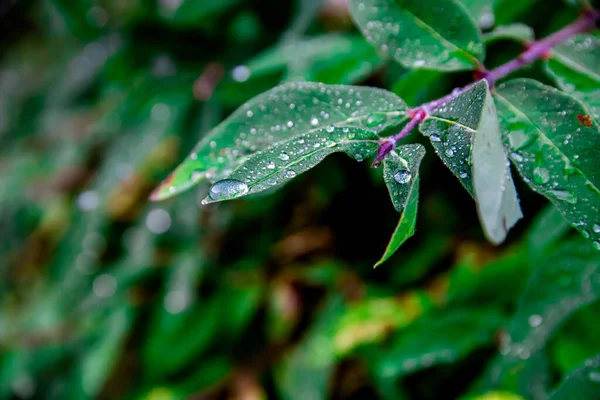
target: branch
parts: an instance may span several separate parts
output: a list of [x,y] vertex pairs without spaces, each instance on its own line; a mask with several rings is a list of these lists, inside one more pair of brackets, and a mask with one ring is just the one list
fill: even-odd
[[[531,43],[524,52],[520,54],[517,58],[506,63],[490,71],[484,69],[477,71],[483,79],[485,79],[491,87],[500,79],[521,68],[528,65],[541,58],[548,57],[551,49],[560,43],[579,33],[592,29],[600,18],[600,11],[593,10],[586,10],[582,16],[567,26],[545,38]],[[386,155],[394,148],[397,142],[404,138],[420,123],[425,120],[430,113],[442,105],[452,100],[472,87],[473,83],[464,87],[455,89],[449,94],[441,98],[422,105],[413,109],[408,110],[407,114],[411,119],[398,134],[383,139],[379,147],[377,156],[372,166],[378,166]]]

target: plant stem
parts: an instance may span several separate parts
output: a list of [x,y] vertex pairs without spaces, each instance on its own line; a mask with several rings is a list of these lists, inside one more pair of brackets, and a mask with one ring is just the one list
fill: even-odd
[[[600,12],[596,10],[586,10],[577,20],[545,38],[530,44],[525,51],[516,58],[490,71],[484,70],[480,71],[482,78],[486,80],[491,88],[500,79],[521,68],[528,65],[541,58],[549,56],[550,50],[558,44],[568,39],[578,33],[592,29],[600,18]],[[383,159],[394,147],[396,143],[405,137],[420,123],[425,120],[430,113],[442,105],[452,100],[471,88],[475,84],[472,83],[464,87],[455,89],[449,94],[441,98],[422,105],[413,109],[408,110],[407,113],[411,119],[398,134],[388,138],[384,138],[378,149],[378,153],[373,165],[379,165]]]
[[534,42],[517,58],[506,63],[485,74],[484,77],[488,82],[492,86],[496,81],[521,68],[532,63],[537,59],[549,56],[549,51],[558,44],[579,33],[593,28],[600,15],[598,11],[593,10],[584,14],[578,19],[560,30],[541,40]]

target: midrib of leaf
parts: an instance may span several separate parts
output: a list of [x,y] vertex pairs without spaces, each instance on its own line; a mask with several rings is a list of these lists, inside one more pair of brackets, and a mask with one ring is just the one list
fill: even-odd
[[495,97],[502,102],[516,114],[524,119],[530,123],[530,125],[534,127],[543,143],[550,146],[557,151],[566,163],[566,164],[571,166],[578,171],[581,175],[585,177],[586,181],[586,185],[592,188],[596,193],[600,194],[600,189],[595,186],[589,179],[578,167],[574,166],[569,157],[559,148],[555,144],[544,132],[541,128],[530,119],[527,115],[522,112],[505,98],[499,94],[495,92]]
[[431,115],[426,118],[439,121],[458,126],[466,130],[471,133],[475,134],[478,132],[477,131],[467,126],[454,121],[439,117]]
[[[281,170],[289,169],[297,165],[302,161],[312,156],[328,149],[332,149],[339,146],[343,148],[344,145],[348,143],[350,144],[355,143],[365,143],[369,142],[374,143],[380,143],[376,140],[347,140],[343,141],[337,142],[336,141],[335,146],[323,146],[309,152],[303,153],[303,156],[296,159],[288,164],[284,164],[279,170],[275,171],[275,170],[262,178],[248,185],[249,188],[252,188],[267,180],[273,176],[281,172]],[[295,140],[301,136],[301,135],[288,139],[291,141]]]
[[[414,17],[416,23],[430,32],[433,36],[437,38],[442,42],[459,51],[465,54],[470,58],[471,58],[474,64],[477,65],[479,61],[476,57],[467,51],[459,47],[445,38],[432,27],[423,21],[411,12],[407,10],[408,13]],[[469,18],[470,20],[470,15]]]
[[590,77],[595,80],[600,81],[600,77],[597,73],[586,68],[582,65],[573,61],[573,60],[557,51],[554,51],[552,54],[555,59],[560,62],[569,67]]

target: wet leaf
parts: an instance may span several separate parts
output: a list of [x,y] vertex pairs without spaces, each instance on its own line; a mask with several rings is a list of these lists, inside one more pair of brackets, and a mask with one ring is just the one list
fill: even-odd
[[486,95],[478,128],[474,136],[472,153],[473,165],[473,181],[478,213],[488,239],[495,244],[503,242],[509,230],[522,216],[516,192],[509,168],[507,156],[502,141],[497,114],[493,99],[486,85]]
[[225,179],[216,182],[211,186],[208,196],[203,200],[203,204],[238,198],[247,195],[258,193],[284,184],[304,172],[314,167],[327,156],[335,152],[345,152],[356,160],[361,161],[375,152],[378,146],[377,135],[369,130],[336,126],[332,125],[326,128],[321,128],[277,144],[265,150],[254,154],[248,158]]
[[164,199],[189,188],[203,179],[216,180],[223,179],[251,155],[276,144],[304,134],[326,129],[331,126],[337,129],[345,127],[369,131],[375,135],[387,128],[401,123],[405,118],[405,103],[392,93],[379,89],[363,87],[329,85],[308,82],[304,83],[288,83],[275,88],[253,99],[237,110],[228,118],[215,128],[200,142],[186,159],[162,184],[153,194],[153,199]]
[[460,3],[467,9],[469,13],[476,22],[481,29],[487,29],[491,28],[494,24],[495,19],[494,14],[494,7],[496,0],[460,0]]
[[570,223],[586,237],[590,239],[596,248],[600,249],[600,219],[599,215],[600,203],[600,159],[597,154],[600,147],[600,128],[594,120],[589,126],[581,123],[577,117],[588,112],[581,103],[570,96],[550,87],[529,79],[511,80],[496,90],[496,99],[504,137],[510,148],[510,158],[531,188],[551,200]]
[[425,148],[420,144],[402,146],[391,152],[384,160],[384,179],[389,191],[391,199],[395,209],[401,214],[399,222],[385,251],[383,256],[375,265],[375,267],[379,266],[390,258],[404,242],[414,234],[417,215],[418,204],[419,178],[419,166],[425,154]]
[[373,361],[374,373],[385,379],[395,379],[436,365],[456,362],[469,354],[476,349],[493,344],[494,336],[504,323],[506,319],[502,313],[495,309],[456,309],[425,316],[403,329],[395,333],[389,344],[382,348]]
[[583,306],[597,300],[600,295],[600,254],[582,238],[577,238],[562,245],[538,262],[520,302],[518,308],[507,329],[507,333],[502,337],[501,356],[494,362],[489,378],[493,385],[509,375],[517,374],[530,359],[544,348],[548,340],[562,322],[574,312]]
[[429,137],[436,152],[453,173],[458,176],[462,184],[476,200],[479,217],[485,233],[489,240],[496,244],[500,243],[504,240],[509,229],[522,217],[510,171],[507,164],[507,157],[502,143],[495,106],[486,81],[482,80],[460,95],[433,111],[420,126],[421,131]]
[[533,29],[527,25],[520,23],[514,23],[509,25],[497,27],[492,31],[483,35],[483,39],[486,44],[501,40],[509,40],[521,43],[527,43],[532,41],[535,39]]
[[369,42],[407,68],[425,68],[449,71],[475,69],[484,56],[485,52],[478,29],[465,8],[454,0],[351,0],[350,5],[351,13],[355,21]]
[[600,397],[600,354],[586,360],[582,365],[567,376],[551,394],[549,398],[551,400],[591,399]]
[[558,45],[552,52],[552,57],[545,62],[545,69],[549,76],[554,79],[559,88],[585,103],[590,109],[593,118],[600,121],[600,72],[598,68],[600,64],[600,37],[589,34],[580,34]]

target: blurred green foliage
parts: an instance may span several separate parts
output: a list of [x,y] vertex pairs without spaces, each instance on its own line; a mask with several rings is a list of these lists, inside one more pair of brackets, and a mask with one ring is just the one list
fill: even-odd
[[[282,81],[303,79],[335,84],[363,84],[391,89],[413,105],[432,99],[471,79],[468,73],[445,74],[419,70],[407,71],[386,61],[354,30],[345,1],[205,0],[5,0],[0,3],[0,263],[0,399],[297,399],[535,399],[600,398],[598,298],[600,294],[600,254],[566,224],[561,215],[524,186],[519,187],[525,216],[504,246],[492,248],[482,235],[471,200],[439,162],[428,156],[423,161],[417,233],[382,267],[372,270],[398,220],[381,178],[339,154],[280,190],[229,203],[200,207],[206,186],[159,204],[146,201],[152,189],[211,127],[248,99]],[[558,1],[500,1],[495,25],[524,22],[542,35],[575,18],[577,12]],[[491,45],[486,62],[490,67],[518,54],[519,46],[499,34]],[[538,64],[520,74],[543,79]]]

